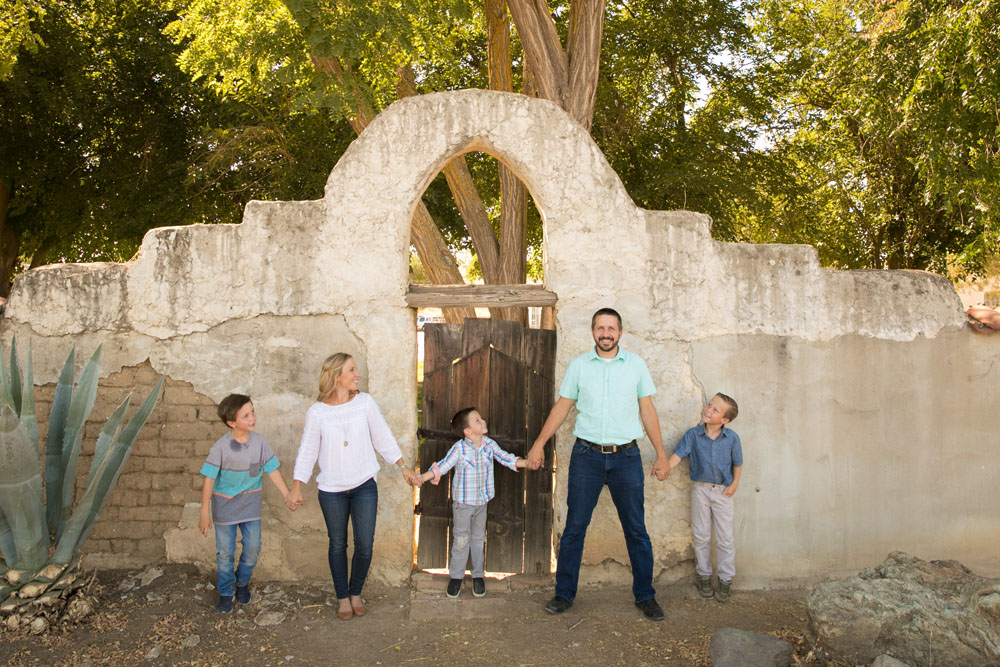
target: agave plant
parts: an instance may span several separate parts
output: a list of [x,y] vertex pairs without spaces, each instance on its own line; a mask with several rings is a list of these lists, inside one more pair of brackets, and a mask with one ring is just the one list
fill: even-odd
[[44,486],[34,395],[30,345],[22,377],[15,342],[11,341],[9,373],[0,350],[0,616],[8,629],[30,627],[33,632],[41,632],[66,614],[79,619],[93,609],[93,603],[81,593],[84,581],[79,572],[79,553],[119,477],[138,434],[152,412],[163,388],[162,377],[127,423],[122,425],[131,400],[131,393],[108,419],[98,438],[83,492],[73,507],[77,465],[86,422],[97,397],[99,346],[86,364],[74,389],[75,352],[70,351],[59,377],[50,412],[44,452]]

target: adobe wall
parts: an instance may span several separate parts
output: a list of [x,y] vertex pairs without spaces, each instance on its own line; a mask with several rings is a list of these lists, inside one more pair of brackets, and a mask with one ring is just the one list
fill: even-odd
[[[898,547],[925,558],[955,558],[990,576],[1000,575],[1000,556],[986,540],[996,533],[1000,487],[992,483],[995,440],[983,425],[999,399],[995,341],[966,332],[960,301],[947,279],[922,272],[839,272],[823,270],[810,246],[745,246],[711,240],[708,217],[688,212],[653,212],[636,208],[589,135],[553,104],[520,96],[478,90],[403,99],[381,114],[350,147],[330,175],[324,200],[249,204],[242,224],[152,229],[129,264],[51,266],[27,272],[14,285],[0,337],[32,341],[37,381],[53,383],[69,344],[85,355],[104,342],[103,370],[109,375],[149,366],[209,404],[236,390],[253,395],[262,431],[272,442],[288,478],[322,358],[339,349],[354,353],[362,369],[363,387],[379,404],[409,461],[413,461],[416,429],[415,313],[405,305],[410,215],[425,187],[448,159],[467,150],[484,150],[509,164],[525,181],[544,220],[546,288],[556,293],[557,375],[590,344],[589,317],[598,306],[613,306],[625,316],[624,346],[645,358],[659,390],[654,398],[667,448],[694,422],[705,397],[724,390],[742,403],[735,428],[743,438],[747,463],[737,501],[738,586],[820,579],[862,569]],[[269,493],[264,557],[278,578],[326,579],[325,538],[312,483],[304,510],[290,515]],[[692,572],[687,483],[682,473],[662,483],[647,481],[646,506],[658,576],[667,581]],[[390,467],[379,474],[380,508],[373,576],[392,583],[407,578],[412,560],[412,491]],[[627,578],[627,556],[614,508],[604,493],[587,537],[583,580],[618,581]],[[194,560],[211,567],[211,541],[197,533],[188,507],[165,534],[163,551],[174,560]],[[183,474],[191,477],[212,439],[206,423]],[[147,463],[137,455],[115,494],[133,491]],[[565,465],[558,465],[555,533],[565,520]],[[559,432],[557,455],[567,461],[573,420]],[[118,545],[103,534],[88,547],[94,555]],[[162,423],[180,422],[168,400]],[[644,460],[651,465],[652,449],[643,442]]]

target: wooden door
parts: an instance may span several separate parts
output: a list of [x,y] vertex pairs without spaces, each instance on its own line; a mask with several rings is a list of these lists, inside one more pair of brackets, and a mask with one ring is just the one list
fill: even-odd
[[[417,458],[423,471],[442,458],[461,435],[449,432],[452,414],[466,407],[475,406],[487,422],[490,436],[504,449],[523,458],[546,418],[554,397],[555,331],[523,328],[515,322],[489,319],[466,319],[463,325],[431,324],[424,325],[424,378],[422,392],[422,444]],[[485,569],[496,572],[549,573],[551,568],[552,480],[552,443],[546,447],[546,467],[538,471],[512,471],[500,465],[495,466],[496,497],[488,505]],[[417,560],[420,570],[448,567],[450,515],[450,474],[437,486],[424,484],[416,511],[420,516]]]

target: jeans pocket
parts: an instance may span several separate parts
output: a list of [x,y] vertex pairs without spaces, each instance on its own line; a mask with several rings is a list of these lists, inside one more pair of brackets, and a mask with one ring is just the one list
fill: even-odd
[[572,449],[572,454],[577,455],[582,455],[589,451],[590,448],[576,440]]

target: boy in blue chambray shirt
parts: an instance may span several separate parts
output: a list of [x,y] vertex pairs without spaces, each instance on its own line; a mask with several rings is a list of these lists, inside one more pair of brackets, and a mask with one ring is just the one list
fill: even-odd
[[[241,605],[250,602],[249,581],[259,556],[261,546],[262,478],[266,473],[284,498],[290,492],[278,469],[279,463],[266,439],[255,431],[256,418],[251,397],[234,393],[223,399],[218,406],[218,416],[231,430],[214,443],[199,473],[205,477],[203,485],[199,528],[205,536],[214,519],[217,551],[217,587],[219,594],[218,611],[225,613],[232,612],[234,593]],[[234,568],[237,527],[242,534],[242,549],[238,565]]]
[[421,475],[421,481],[430,481],[436,485],[443,474],[455,467],[451,489],[453,516],[453,541],[449,571],[450,580],[447,589],[448,598],[459,597],[467,561],[471,558],[474,597],[485,596],[484,563],[484,549],[488,502],[495,494],[493,468],[494,460],[513,470],[525,467],[526,461],[500,448],[495,441],[485,436],[487,424],[475,407],[468,407],[455,414],[451,422],[452,428],[456,433],[462,433],[463,438],[454,444],[443,459]]
[[[717,393],[702,410],[702,423],[688,430],[682,437],[668,461],[671,470],[690,455],[689,473],[692,481],[691,521],[700,595],[706,598],[714,597],[719,603],[729,600],[732,579],[735,573],[735,551],[732,527],[734,511],[733,496],[738,488],[743,462],[740,438],[736,433],[724,427],[738,415],[738,406],[732,397]],[[711,578],[712,570],[710,551],[713,523],[715,532],[719,588],[713,591]]]

